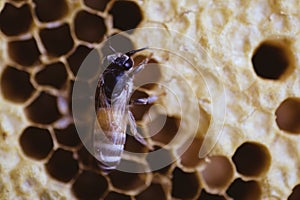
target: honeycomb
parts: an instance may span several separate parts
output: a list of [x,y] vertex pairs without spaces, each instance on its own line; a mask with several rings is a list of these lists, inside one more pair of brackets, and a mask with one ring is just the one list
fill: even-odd
[[[199,1],[143,0],[0,0],[0,172],[0,199],[89,199],[121,200],[172,199],[220,200],[225,199],[245,200],[264,199],[300,200],[300,77],[300,38],[299,0],[280,1]],[[170,45],[184,57],[189,58],[190,53],[196,56],[198,67],[210,73],[203,73],[213,86],[215,77],[224,85],[226,116],[222,124],[221,134],[213,148],[203,157],[198,157],[205,140],[207,131],[212,123],[213,112],[211,99],[201,78],[183,62],[172,54],[154,51],[149,63],[156,64],[158,68],[146,69],[136,76],[135,84],[139,85],[140,80],[153,82],[134,92],[131,98],[144,98],[160,88],[155,82],[165,79],[169,81],[169,88],[164,95],[159,96],[159,101],[165,112],[159,112],[151,107],[155,105],[135,105],[131,109],[137,122],[146,125],[145,133],[165,119],[164,125],[149,138],[155,149],[149,150],[128,134],[125,146],[125,151],[138,152],[161,151],[159,159],[171,164],[158,169],[150,154],[144,158],[144,164],[130,158],[123,158],[121,162],[137,169],[146,166],[151,172],[133,173],[115,170],[108,174],[103,173],[77,133],[77,128],[72,117],[72,103],[76,102],[84,118],[89,118],[91,108],[82,103],[91,89],[90,80],[97,80],[96,71],[91,71],[79,80],[82,93],[76,100],[71,98],[77,74],[82,63],[89,53],[96,49],[100,57],[112,53],[106,39],[125,30],[152,27],[166,31],[157,33],[135,30],[123,35],[121,47],[143,47],[148,40],[155,44]],[[186,90],[181,81],[182,76],[195,93],[199,110],[192,110],[189,100],[192,90]],[[173,30],[190,37],[205,50],[205,54],[196,51],[193,45],[174,34]],[[197,131],[186,149],[182,150],[191,133]],[[199,127],[195,129],[195,114],[200,111]],[[178,103],[190,111],[181,115],[178,108]],[[155,118],[147,124],[147,115],[152,112],[156,113]],[[136,64],[145,59],[146,53],[135,57]],[[216,97],[223,101],[221,92],[216,89]],[[170,65],[178,73],[172,72],[163,65]],[[186,134],[176,139],[179,130]],[[213,65],[205,55],[213,59]],[[175,92],[177,98],[172,94],[171,90]]]

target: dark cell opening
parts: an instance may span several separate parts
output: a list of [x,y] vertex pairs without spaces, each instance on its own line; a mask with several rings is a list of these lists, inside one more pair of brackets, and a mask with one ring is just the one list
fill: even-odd
[[[85,46],[79,45],[76,49],[67,59],[69,66],[74,75],[75,76],[76,76],[79,69],[82,63],[86,58],[91,51],[92,49],[89,48]],[[91,73],[93,72],[95,73],[92,69]],[[86,70],[84,71],[88,71],[90,70]]]
[[[130,135],[132,133],[128,133],[130,134],[127,134],[126,138],[126,142],[124,148],[125,150],[129,152],[140,153],[146,153],[147,151],[147,150],[146,146],[137,141],[134,137]],[[142,135],[142,130],[138,128],[138,132]],[[130,131],[130,129],[128,126],[127,131]]]
[[300,184],[299,184],[294,187],[292,192],[288,198],[288,200],[299,200],[300,198]]
[[[138,173],[130,173],[117,170],[113,171],[109,174],[109,176],[110,180],[114,187],[115,187],[122,190],[129,191],[136,190],[141,187],[144,187],[146,183],[146,174]],[[121,162],[118,167],[125,167],[133,171],[137,171],[137,172],[145,168],[143,167],[146,167],[142,165],[133,161],[123,160],[121,160]]]
[[74,42],[70,32],[70,29],[67,23],[55,28],[47,28],[40,30],[40,35],[42,42],[44,46],[47,51],[48,55],[52,56],[56,56],[58,57],[63,55],[70,51],[73,48]]
[[89,169],[94,169],[99,170],[98,163],[98,162],[94,156],[84,147],[86,146],[82,146],[77,153],[79,162],[84,166]]
[[30,76],[27,72],[19,70],[15,68],[11,67],[6,67],[2,73],[1,80],[1,85],[0,85],[3,97],[8,100],[17,103],[22,103],[29,99],[33,93],[34,89],[30,81]]
[[213,156],[209,158],[209,162],[207,164],[205,168],[202,172],[202,177],[203,175],[204,180],[208,186],[209,187],[213,189],[221,189],[227,186],[231,182],[234,175],[234,170],[232,165],[228,158],[224,156]]
[[36,42],[34,38],[31,38],[27,40],[23,40],[13,41],[8,43],[8,52],[11,59],[17,63],[24,66],[29,66],[34,65],[39,63],[39,59],[40,53]]
[[68,182],[75,177],[79,169],[77,161],[73,158],[73,153],[65,150],[63,149],[57,149],[53,154],[49,160],[45,165],[48,172],[52,177],[60,181],[64,182]]
[[47,22],[59,20],[61,19],[67,14],[68,10],[68,6],[65,0],[33,0],[33,1],[35,4],[35,11],[36,15],[41,22]]
[[36,159],[42,159],[46,158],[52,149],[53,147],[53,143],[50,132],[46,129],[43,129],[35,127],[27,127],[22,133],[19,140],[20,141],[20,145],[25,154],[30,157]]
[[259,184],[255,181],[243,181],[242,179],[238,178],[231,184],[227,191],[227,194],[234,199],[252,200],[256,199],[260,199],[261,197],[262,192]]
[[200,187],[200,184],[199,179],[196,173],[187,173],[183,171],[179,168],[175,168],[173,172],[172,183],[172,196],[179,199],[190,199],[195,198],[195,197],[197,194]]
[[105,198],[103,199],[106,200],[131,200],[131,197],[124,194],[122,194],[115,192],[109,192]]
[[179,126],[179,124],[180,120],[174,117],[167,116],[163,115],[160,115],[147,125],[147,126],[152,127],[152,124],[161,124],[156,121],[160,122],[165,120],[165,122],[161,130],[159,130],[159,132],[151,137],[154,140],[163,144],[167,144],[171,142],[172,139],[176,136]]
[[238,172],[246,176],[260,176],[266,173],[269,169],[271,160],[271,156],[267,148],[263,145],[258,143],[250,142],[246,142],[239,146],[238,148],[234,154],[232,158],[233,161],[236,166]]
[[70,147],[75,147],[82,143],[77,132],[76,128],[74,124],[70,124],[67,128],[63,129],[55,129],[55,135],[58,142],[59,143],[62,145]]
[[100,11],[104,11],[106,7],[107,3],[111,0],[84,0],[85,5],[93,9]]
[[[170,169],[175,160],[173,157],[172,153],[167,149],[161,148],[157,146],[152,150],[158,152],[155,154],[147,154],[147,155],[146,159],[148,163],[151,170],[151,171],[156,172],[163,174],[168,174],[170,171]],[[162,168],[161,167],[161,161],[162,159],[165,163],[169,163],[168,165]]]
[[26,107],[25,108],[25,113],[28,119],[36,123],[47,124],[49,124],[57,120],[61,117],[61,115],[58,110],[57,103],[57,99],[56,97],[44,92],[42,92],[31,104]]
[[147,189],[143,191],[138,195],[134,198],[136,198],[136,200],[163,200],[167,199],[167,195],[164,190],[162,186],[160,184],[152,183]]
[[142,16],[141,11],[139,7],[135,2],[131,1],[116,1],[109,12],[113,17],[113,27],[121,30],[124,31],[136,28],[142,20]]
[[106,191],[108,187],[108,185],[107,181],[104,177],[99,174],[95,173],[91,171],[83,171],[76,180],[72,186],[72,190],[75,195],[78,199],[93,200],[98,200]]
[[[136,121],[141,121],[145,113],[149,110],[152,105],[153,104],[141,105],[136,105],[132,104],[134,105],[130,107],[131,112],[132,112],[134,117]],[[143,92],[136,90],[135,90],[131,97],[131,101],[133,101],[140,98],[146,98],[150,95],[148,95],[144,92]]]
[[271,41],[268,41],[261,43],[257,49],[255,51],[252,58],[252,63],[255,71],[258,76],[267,79],[271,79],[275,80],[280,78],[285,72],[289,66],[290,64],[290,60],[289,56],[291,56],[291,53],[285,45],[284,41],[277,41],[269,42]]
[[19,35],[19,34],[27,32],[30,28],[32,23],[32,18],[30,10],[29,5],[25,4],[22,6],[18,8],[9,3],[6,3],[3,9],[0,14],[0,29],[4,34],[8,36],[12,36]]
[[41,85],[45,85],[54,87],[58,89],[62,88],[66,82],[68,77],[67,71],[66,70],[64,64],[60,62],[56,62],[45,66],[44,68],[35,75],[36,82]]
[[93,43],[99,43],[102,41],[107,29],[106,28],[105,23],[103,18],[97,15],[91,14],[85,11],[81,11],[76,15],[74,24],[75,26],[75,33],[78,39],[88,42]]
[[[181,156],[180,161],[181,164],[186,167],[193,168],[200,164],[203,159],[200,159],[199,156],[199,152],[202,145],[202,139],[196,138],[195,138],[185,151]],[[179,147],[179,154],[182,150],[181,147],[180,149]],[[189,143],[190,143],[190,141],[186,141]],[[185,146],[184,144],[183,146]]]
[[300,98],[288,98],[282,102],[277,109],[275,113],[276,117],[276,122],[278,126],[281,130],[287,131],[287,133],[298,134],[300,134]]
[[199,198],[197,199],[200,200],[225,200],[227,199],[223,196],[215,194],[211,194],[207,192],[204,190],[202,190]]

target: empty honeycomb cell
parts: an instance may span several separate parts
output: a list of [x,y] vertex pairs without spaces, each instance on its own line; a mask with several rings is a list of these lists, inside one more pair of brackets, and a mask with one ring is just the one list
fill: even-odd
[[233,182],[227,190],[227,194],[234,199],[251,200],[257,199],[261,199],[261,196],[262,192],[260,184],[255,181],[243,181],[242,179],[238,178]]
[[116,52],[120,52],[125,53],[129,51],[134,49],[134,45],[130,38],[122,34],[113,34],[106,40],[102,48],[101,49],[103,55],[106,56],[112,54],[113,54]]
[[49,160],[45,165],[46,168],[49,174],[54,178],[60,181],[64,182],[68,182],[75,177],[79,170],[78,163],[73,157],[73,153],[69,151],[59,148],[52,154],[50,159]]
[[106,7],[106,6],[110,0],[84,0],[84,4],[89,7],[95,10],[102,11],[104,11]]
[[103,18],[97,15],[89,13],[85,11],[81,11],[76,14],[74,23],[75,29],[75,33],[78,39],[91,43],[99,43],[102,41],[107,29]]
[[[171,168],[171,167],[175,160],[170,150],[156,146],[155,146],[153,151],[154,151],[158,154],[147,154],[147,155],[146,159],[148,163],[151,170],[151,171],[156,172],[163,174],[168,174]],[[161,169],[161,163],[162,159],[165,163],[170,163],[166,166],[163,166]],[[159,151],[159,152],[156,151],[160,150]]]
[[29,6],[28,4],[24,4],[24,5],[20,7],[16,7],[9,3],[6,3],[3,9],[0,14],[0,29],[5,35],[9,36],[13,36],[21,34],[26,32],[30,29],[32,22],[32,18]]
[[289,133],[298,134],[300,134],[300,98],[287,98],[280,104],[275,113],[276,117],[276,122],[279,128]]
[[200,188],[200,181],[197,174],[195,173],[187,173],[183,171],[179,168],[175,168],[173,172],[172,181],[172,196],[179,199],[191,199],[196,197]]
[[68,10],[68,6],[65,0],[33,0],[33,1],[35,5],[35,13],[39,20],[39,21],[44,22],[49,22],[59,20],[61,19],[67,14]]
[[71,147],[75,147],[82,143],[78,135],[76,128],[74,124],[70,124],[67,128],[63,129],[55,129],[55,135],[58,142],[59,143],[62,145]]
[[62,116],[59,112],[57,105],[57,97],[54,96],[45,92],[41,92],[37,98],[26,107],[24,108],[25,112],[25,114],[29,120],[33,121],[32,122],[44,124],[49,124],[57,120]]
[[[116,171],[112,171],[109,175],[111,182],[114,187],[124,191],[135,191],[146,186],[146,176],[148,175],[141,173],[131,173],[115,170]],[[125,160],[122,159],[118,167],[130,169],[131,171],[135,171],[137,172],[143,170],[145,166],[144,166],[133,161]]]
[[246,176],[261,176],[265,174],[268,170],[270,166],[271,160],[271,156],[268,150],[264,145],[254,142],[246,142],[237,148],[237,149],[232,158],[233,161],[236,167],[238,172]]
[[104,177],[97,173],[90,171],[83,171],[77,178],[75,182],[74,182],[72,186],[72,190],[75,195],[78,199],[93,200],[98,200],[107,191],[108,185],[107,181]]
[[[88,55],[91,51],[92,49],[89,48],[85,46],[81,45],[80,45],[76,47],[76,49],[67,59],[69,66],[74,75],[75,76],[76,76],[78,71],[81,66],[81,65],[84,60]],[[94,71],[90,72],[93,73],[93,72]],[[87,71],[89,71],[88,69]]]
[[143,191],[138,195],[134,198],[137,200],[163,200],[167,199],[167,195],[164,190],[161,184],[152,183],[147,189]]
[[90,169],[94,169],[98,170],[99,169],[98,164],[98,162],[94,156],[87,150],[85,146],[83,146],[78,150],[77,154],[79,162],[86,168]]
[[113,17],[113,27],[121,30],[124,31],[136,28],[142,20],[142,16],[140,8],[135,2],[131,1],[115,1],[113,5],[109,12]]
[[22,149],[25,154],[30,157],[36,159],[42,159],[46,158],[53,148],[53,141],[50,133],[49,130],[30,126],[25,129],[22,133],[19,140]]
[[14,41],[9,42],[8,45],[8,50],[9,56],[12,60],[21,65],[26,66],[31,66],[39,63],[40,62],[39,60],[40,52],[38,48],[37,44],[34,38],[30,38],[30,39]]
[[[147,150],[146,146],[142,144],[135,139],[134,138],[133,136],[129,135],[127,135],[126,138],[126,142],[124,148],[125,150],[129,152],[140,153],[146,153],[147,151]],[[138,127],[138,132],[142,135],[143,135],[141,129],[140,130],[138,126],[137,129]],[[128,129],[127,127],[127,131],[130,131],[129,127]],[[127,133],[130,134],[132,133]]]
[[204,190],[202,190],[200,195],[198,199],[199,200],[225,200],[227,199],[223,196],[215,194],[211,194],[207,192]]
[[[161,67],[155,59],[150,59],[144,69],[137,74],[135,76],[134,81],[134,85],[140,86],[140,87],[148,89],[153,89],[153,88],[158,85],[154,83],[160,82],[159,81],[161,77],[160,67]],[[144,56],[139,55],[134,58],[135,65],[137,65],[146,59],[146,57]]]
[[[134,105],[130,107],[131,112],[132,112],[134,117],[136,121],[141,121],[144,115],[149,109],[152,105],[153,104],[141,105],[136,105],[132,104]],[[144,92],[143,92],[136,90],[135,90],[131,97],[131,101],[133,101],[140,98],[147,98],[149,95]]]
[[63,24],[63,25],[53,28],[45,28],[40,30],[39,34],[43,44],[48,54],[49,55],[58,57],[63,55],[70,51],[73,48],[74,44],[73,38],[72,38],[68,24]]
[[51,86],[56,88],[59,89],[63,87],[67,80],[68,76],[66,69],[63,63],[61,62],[57,62],[55,63],[49,64],[47,65],[40,71],[35,75],[35,79],[38,84],[41,85]]
[[275,41],[266,41],[261,43],[254,52],[252,58],[252,63],[255,71],[258,76],[262,78],[275,80],[280,78],[285,72],[289,66],[291,62],[291,58],[290,57],[292,54],[286,45],[286,41],[284,40],[279,40]]
[[[180,159],[180,163],[184,166],[190,168],[194,168],[198,166],[203,159],[200,159],[199,156],[199,152],[202,145],[202,139],[196,138],[194,138],[192,142],[181,156]],[[179,149],[179,153],[181,151],[180,147]]]
[[299,184],[294,187],[292,192],[288,198],[288,200],[299,200],[300,198],[300,184]]
[[211,158],[210,156],[208,163],[205,168],[202,172],[202,175],[205,182],[208,186],[209,187],[213,189],[221,189],[227,187],[232,180],[233,179],[234,171],[233,167],[231,163],[227,157],[223,156],[212,156]]
[[109,192],[104,199],[105,200],[131,200],[131,197],[124,194],[119,193],[115,192]]
[[161,130],[159,130],[159,132],[151,137],[153,140],[159,142],[163,144],[167,144],[176,136],[179,126],[180,120],[177,118],[169,116],[161,115],[160,115],[157,117],[151,122],[148,125],[150,128],[152,123],[155,124],[157,120],[158,121],[166,120]]
[[34,91],[33,85],[31,84],[30,80],[30,76],[27,72],[19,70],[13,67],[6,67],[2,73],[1,80],[1,85],[0,85],[3,97],[8,100],[16,103],[20,103],[24,102],[30,98]]

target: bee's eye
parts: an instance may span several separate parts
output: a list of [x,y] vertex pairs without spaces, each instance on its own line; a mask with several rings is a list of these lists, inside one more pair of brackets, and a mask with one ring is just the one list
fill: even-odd
[[133,62],[132,59],[128,59],[124,64],[123,66],[124,66],[126,70],[128,70],[133,66]]

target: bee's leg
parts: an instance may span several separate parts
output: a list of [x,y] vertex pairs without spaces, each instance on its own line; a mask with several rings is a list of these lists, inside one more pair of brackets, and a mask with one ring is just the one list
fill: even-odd
[[158,96],[153,95],[155,96],[150,96],[146,98],[141,98],[132,100],[131,103],[131,104],[138,105],[145,105],[153,103],[158,99]]
[[133,68],[132,69],[129,73],[129,77],[132,77],[136,74],[142,70],[149,61],[153,54],[151,54],[145,58],[142,62],[138,64],[139,65]]
[[133,136],[137,141],[146,146],[150,149],[152,150],[153,148],[153,146],[146,141],[138,132],[136,127],[137,127],[134,117],[131,111],[128,111],[129,123],[131,132]]

